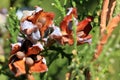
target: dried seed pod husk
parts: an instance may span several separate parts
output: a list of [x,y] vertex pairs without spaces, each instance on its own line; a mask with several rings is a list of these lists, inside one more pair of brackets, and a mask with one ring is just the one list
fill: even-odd
[[34,60],[30,57],[26,57],[25,62],[28,66],[32,66],[34,64]]
[[25,53],[20,51],[19,50],[16,54],[17,58],[22,59],[25,57]]

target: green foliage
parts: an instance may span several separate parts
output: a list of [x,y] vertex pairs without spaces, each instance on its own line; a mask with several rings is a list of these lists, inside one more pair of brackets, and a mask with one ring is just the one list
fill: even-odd
[[[65,9],[61,4],[59,0],[55,0],[55,5],[53,2],[52,6],[53,4],[59,11],[60,9],[61,14],[62,12],[63,18],[65,15]],[[66,0],[65,0],[63,4],[66,5]]]
[[[70,72],[71,74],[70,80],[87,80],[85,76],[85,72],[90,71],[91,73],[91,80],[98,80],[96,79],[103,80],[119,80],[120,78],[120,68],[119,70],[120,64],[120,53],[119,55],[120,49],[120,39],[119,35],[120,33],[119,28],[120,30],[120,24],[115,30],[107,43],[104,47],[104,51],[103,49],[102,54],[97,60],[93,62],[91,61],[95,51],[95,49],[99,39],[100,39],[99,34],[99,30],[100,22],[99,17],[100,19],[100,13],[102,5],[102,1],[96,0],[26,0],[15,0],[13,4],[9,2],[8,6],[10,5],[14,6],[8,10],[8,14],[7,29],[9,31],[10,35],[10,42],[13,43],[17,42],[17,35],[18,37],[20,31],[19,28],[19,20],[17,19],[16,12],[17,9],[15,8],[30,7],[35,7],[33,6],[38,5],[40,6],[47,11],[51,11],[55,13],[55,24],[59,26],[60,21],[62,20],[66,13],[67,8],[70,7],[77,7],[79,17],[79,21],[80,21],[86,17],[86,16],[91,15],[94,17],[94,20],[92,24],[93,28],[90,34],[92,34],[92,42],[90,45],[88,44],[77,46],[75,42],[73,46],[66,45],[62,46],[57,44],[57,43],[54,44],[48,48],[44,48],[46,49],[40,54],[44,55],[47,61],[47,64],[49,68],[48,72],[40,74],[36,73],[33,74],[35,78],[35,80],[65,80],[65,76],[67,72]],[[25,79],[25,76],[23,76],[16,78],[9,72],[8,65],[8,60],[4,60],[0,55],[0,62],[6,63],[4,64],[2,64],[0,63],[0,79],[7,80],[21,80]],[[120,4],[119,0],[117,0],[117,5],[113,16],[114,16],[120,12]],[[73,20],[74,41],[77,41],[76,40],[76,27]],[[6,49],[10,49],[10,46],[7,45]],[[10,0],[11,2],[14,0]]]
[[120,7],[119,9],[120,5],[120,1],[118,0],[116,0],[116,7],[114,12],[114,16],[120,12]]
[[19,27],[19,22],[16,15],[16,9],[14,8],[10,8],[8,16],[8,23],[7,28],[10,33],[11,38],[10,41],[12,43],[18,42],[17,41],[18,33],[20,32]]

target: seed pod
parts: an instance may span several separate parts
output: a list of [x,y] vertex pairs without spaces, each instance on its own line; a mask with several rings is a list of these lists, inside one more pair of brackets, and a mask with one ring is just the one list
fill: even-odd
[[22,59],[25,57],[25,53],[20,51],[19,50],[16,54],[17,58]]
[[25,61],[28,66],[30,66],[34,64],[34,62],[32,58],[30,57],[26,57]]

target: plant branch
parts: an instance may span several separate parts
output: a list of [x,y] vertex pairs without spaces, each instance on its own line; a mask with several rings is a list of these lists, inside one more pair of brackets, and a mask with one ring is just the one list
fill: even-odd
[[108,10],[109,0],[103,0],[103,6],[101,14],[101,19],[100,28],[101,32],[100,30],[101,35],[103,35],[105,30],[106,30],[106,19]]
[[118,24],[120,21],[120,14],[118,15],[111,19],[111,20],[107,27],[107,34],[105,34],[101,37],[100,41],[97,46],[96,51],[94,55],[94,60],[98,58],[102,51],[105,44],[107,43],[108,39],[111,35],[113,31],[118,25]]
[[25,74],[27,75],[27,79],[30,80],[35,80],[32,74],[28,73],[30,74]]
[[112,18],[112,15],[115,7],[116,5],[116,0],[110,0],[109,7],[108,6],[109,10],[107,15],[107,19],[108,23]]

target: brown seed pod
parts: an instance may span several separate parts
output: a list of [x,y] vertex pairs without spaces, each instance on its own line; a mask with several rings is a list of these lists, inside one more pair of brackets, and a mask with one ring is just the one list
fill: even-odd
[[25,53],[20,51],[19,50],[16,54],[17,58],[22,59],[25,57]]
[[30,66],[34,64],[34,62],[32,58],[30,57],[26,57],[25,61],[28,66]]

